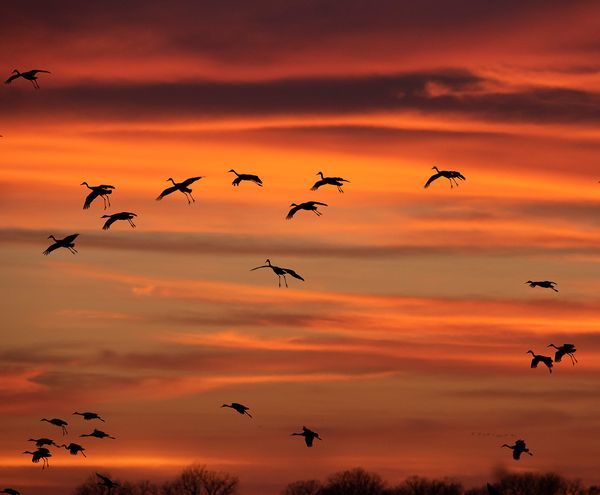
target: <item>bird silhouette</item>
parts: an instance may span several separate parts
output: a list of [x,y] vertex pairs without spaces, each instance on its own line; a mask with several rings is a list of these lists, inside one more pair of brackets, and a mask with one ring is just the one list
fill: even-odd
[[104,476],[96,472],[96,476],[101,480],[97,483],[100,486],[104,486],[110,492],[114,488],[121,486],[106,476]]
[[63,435],[66,435],[68,432],[66,428],[68,424],[66,421],[59,418],[55,418],[49,419],[44,418],[39,421],[44,421],[61,428],[62,430]]
[[39,463],[41,459],[43,463],[42,468],[49,467],[49,462],[47,458],[52,457],[52,453],[46,448],[38,448],[37,450],[32,452],[30,451],[24,451],[23,454],[28,454],[32,455],[32,463]]
[[60,447],[64,448],[69,451],[70,455],[76,455],[80,453],[85,457],[87,457],[85,453],[85,448],[78,444],[74,443],[69,443],[68,445],[62,444]]
[[576,349],[575,345],[571,344],[564,344],[559,347],[553,344],[549,344],[548,347],[552,347],[557,349],[554,359],[555,362],[561,362],[563,356],[566,355],[572,360],[573,367],[577,361],[574,355],[577,349]]
[[54,440],[47,438],[30,439],[28,441],[36,442],[35,443],[36,447],[43,447],[47,445],[49,446],[51,445],[57,447],[59,446],[53,441]]
[[105,438],[116,439],[116,438],[108,434],[103,431],[96,429],[94,429],[92,433],[88,434],[83,434],[79,436],[82,437],[93,437],[101,439]]
[[556,284],[556,282],[550,281],[533,281],[529,280],[524,284],[529,284],[530,288],[534,288],[537,286],[543,288],[547,288],[551,289],[556,292],[560,292],[554,287]]
[[291,436],[303,436],[305,440],[307,447],[311,447],[313,446],[313,442],[315,438],[321,440],[323,439],[319,436],[319,434],[311,430],[304,426],[302,428],[303,431],[300,433],[292,433]]
[[238,174],[234,169],[230,169],[227,173],[233,173],[237,176],[232,182],[232,186],[239,186],[242,181],[247,181],[252,182],[256,184],[261,187],[263,186],[263,182],[257,175],[247,174]]
[[515,445],[512,446],[504,443],[501,447],[506,447],[514,451],[512,455],[514,460],[519,460],[522,454],[526,453],[531,456],[533,455],[526,446],[525,441],[520,439],[515,442]]
[[339,192],[342,193],[344,192],[342,188],[344,182],[351,182],[341,177],[324,177],[323,172],[319,172],[315,175],[320,175],[322,180],[316,181],[310,190],[316,190],[325,185],[332,185],[336,186]]
[[188,186],[200,179],[205,177],[201,176],[189,178],[177,184],[171,177],[166,180],[173,182],[173,186],[166,189],[161,192],[161,194],[155,199],[158,201],[162,200],[162,198],[174,192],[179,191],[184,194],[189,204],[196,201],[195,200],[192,195],[192,190]]
[[424,188],[428,188],[431,184],[434,181],[441,177],[447,178],[450,182],[451,188],[453,187],[453,182],[457,187],[459,184],[456,179],[465,180],[467,179],[458,171],[448,171],[444,170],[440,171],[436,165],[431,169],[436,171],[436,174],[432,175],[427,181],[424,186]]
[[233,402],[229,405],[228,404],[224,404],[220,407],[226,407],[231,408],[238,412],[240,414],[244,415],[244,414],[252,418],[252,415],[247,412],[249,409],[248,407],[239,403]]
[[111,206],[110,201],[109,195],[113,193],[114,186],[102,184],[97,186],[90,186],[87,182],[83,181],[80,185],[85,185],[91,191],[86,198],[84,202],[83,209],[89,209],[91,204],[97,197],[101,197],[104,202],[104,209],[107,209],[107,207]]
[[4,493],[10,495],[21,495],[20,492],[12,488],[6,488],[1,491],[0,492],[0,493]]
[[547,356],[539,355],[535,354],[532,350],[530,350],[526,353],[531,353],[533,357],[531,363],[531,368],[537,368],[538,364],[538,363],[542,362],[548,369],[551,374],[552,372],[553,362],[551,357]]
[[57,239],[52,235],[48,236],[48,239],[53,239],[55,244],[50,245],[42,254],[47,255],[53,251],[59,248],[66,248],[73,254],[79,252],[75,248],[74,240],[80,235],[77,233],[68,236],[62,239]]
[[323,214],[317,210],[318,206],[328,206],[327,204],[320,202],[314,201],[305,202],[300,204],[293,203],[289,206],[292,207],[287,214],[286,219],[292,219],[297,212],[301,210],[313,211],[317,216],[321,216]]
[[489,495],[501,495],[501,493],[499,490],[489,483],[487,483],[487,490]]
[[134,228],[137,226],[133,223],[132,219],[137,216],[135,213],[129,212],[121,212],[110,215],[104,215],[99,218],[109,218],[105,222],[102,228],[104,230],[108,230],[113,223],[120,220],[127,220],[132,228]]
[[278,277],[278,286],[281,287],[281,278],[283,277],[286,287],[288,287],[286,276],[288,274],[295,278],[300,280],[305,281],[305,279],[293,270],[288,268],[284,268],[272,265],[270,259],[265,260],[266,265],[259,266],[249,270],[252,271],[263,268],[271,268]]
[[34,69],[29,71],[24,72],[20,72],[14,68],[13,73],[5,82],[7,84],[11,83],[14,80],[20,77],[27,80],[31,81],[35,89],[39,89],[39,85],[37,81],[37,73],[49,73],[51,71]]
[[88,421],[97,419],[103,422],[105,422],[106,421],[97,414],[98,413],[92,412],[74,412],[73,415],[78,415],[82,416],[84,420]]

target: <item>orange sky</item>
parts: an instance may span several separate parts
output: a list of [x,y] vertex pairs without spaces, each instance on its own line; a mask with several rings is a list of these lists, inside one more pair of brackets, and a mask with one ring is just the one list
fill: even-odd
[[[408,475],[455,476],[469,485],[488,479],[498,468],[552,470],[598,484],[600,341],[600,141],[599,8],[597,2],[491,2],[393,1],[201,2],[108,2],[96,6],[74,1],[3,5],[0,62],[7,78],[12,69],[46,68],[37,91],[23,79],[0,88],[2,314],[0,475],[3,483],[27,494],[59,495],[100,469],[121,478],[163,480],[194,460],[240,475],[243,494],[275,494],[288,482],[360,465],[396,482]],[[56,453],[45,472],[21,454],[31,437],[60,435],[40,417],[62,417],[70,421],[70,442],[94,427],[71,415],[74,410],[97,410],[108,422],[101,427],[118,439],[86,441],[87,459]],[[102,232],[102,201],[83,211],[84,181],[116,185],[111,211],[136,211],[136,231],[121,222]],[[559,363],[551,377],[545,369],[529,370],[528,349],[546,353],[549,342],[578,344],[580,364]],[[189,207],[181,194],[154,201],[170,176],[176,179],[204,175],[193,187],[196,203]],[[290,289],[279,289],[273,273],[249,270],[267,259],[300,272],[307,281],[290,280]],[[442,180],[423,190],[432,165],[461,171],[468,179],[455,190]],[[61,250],[42,257],[50,233],[60,237],[79,232],[77,257]],[[321,218],[305,213],[285,222],[289,203],[309,200],[327,202]],[[350,179],[342,196],[334,188],[309,191],[318,171]],[[523,437],[536,455],[515,464],[499,444]],[[288,434],[306,424],[325,439],[310,451]],[[246,183],[233,189],[229,168],[260,175],[265,188]],[[253,421],[218,406],[231,400],[249,405]],[[527,280],[557,280],[560,293],[526,287]]]

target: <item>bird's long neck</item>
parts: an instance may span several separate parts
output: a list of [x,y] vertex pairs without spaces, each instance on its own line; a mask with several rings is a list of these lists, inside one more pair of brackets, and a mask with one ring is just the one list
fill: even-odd
[[177,183],[171,178],[169,178],[168,181],[170,181],[174,184],[172,185],[177,185]]
[[[57,241],[57,239],[52,235],[48,236],[55,241],[56,243]],[[44,419],[43,421],[49,421],[45,419]]]
[[84,181],[82,184],[86,186],[87,188],[92,189],[87,182]]
[[559,347],[555,346],[557,345],[551,344],[547,347],[552,347],[556,349],[559,349]]
[[437,166],[434,166],[433,169],[437,172],[439,172],[439,170]]
[[239,174],[233,169],[230,170],[235,174],[235,175],[239,177]]
[[528,353],[529,353],[533,356],[535,357],[536,355],[533,351],[529,350]]
[[324,177],[323,173],[322,172],[318,172],[318,174],[316,174],[321,176],[321,179],[325,178]]

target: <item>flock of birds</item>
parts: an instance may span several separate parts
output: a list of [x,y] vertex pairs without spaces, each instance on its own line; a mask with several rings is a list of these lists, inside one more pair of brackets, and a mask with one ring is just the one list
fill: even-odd
[[[86,458],[85,448],[76,443],[58,444],[49,438],[28,439],[36,444],[37,450],[23,452],[32,456],[32,463],[42,462],[42,469],[49,467],[49,458],[53,456],[48,447],[64,448],[72,455],[80,454]],[[552,373],[553,363],[559,363],[566,354],[574,366],[577,361],[574,355],[577,349],[572,343],[559,346],[548,344],[556,350],[554,357],[536,354],[532,350],[526,351],[532,355],[531,368],[536,368],[540,362]],[[83,209],[88,209],[97,198],[101,198],[105,210],[111,207],[110,197],[115,189],[114,185],[102,184],[93,186],[84,181],[80,184],[90,190],[83,203]],[[197,176],[177,182],[171,177],[166,180],[173,184],[161,192],[155,200],[159,201],[176,192],[183,193],[189,205],[195,202],[190,185],[205,177]],[[458,187],[460,181],[467,180],[459,171],[441,170],[434,166],[435,173],[424,183],[424,188],[429,188],[432,183],[441,178],[448,179],[451,188]],[[281,279],[288,288],[287,275],[302,281],[306,280],[294,270],[273,265],[268,258],[263,265],[251,269],[251,271],[269,267],[278,278],[278,286],[281,287]],[[74,245],[79,234],[75,233],[58,240],[53,234],[48,237],[54,241],[42,254],[47,255],[61,247],[74,254],[78,252]],[[316,201],[309,201],[301,203],[291,203],[290,208],[285,218],[289,220],[302,210],[321,216],[319,208],[328,204]],[[316,175],[321,176],[309,190],[315,191],[324,186],[335,186],[340,193],[344,193],[343,186],[351,181],[341,177],[327,177],[320,170]],[[127,221],[132,228],[137,227],[133,221],[137,214],[132,212],[123,211],[100,217],[106,219],[101,229],[108,230],[116,221]],[[30,81],[35,89],[39,89],[37,74],[51,72],[37,69],[21,72],[15,69],[12,75],[4,82],[8,84],[19,78]],[[263,182],[258,175],[237,172],[232,168],[227,172],[235,175],[232,185],[237,188],[243,182],[249,182],[263,188]],[[500,447],[512,449],[512,459],[519,460],[523,454],[532,455],[524,440],[518,438],[513,445],[504,444]],[[303,426],[301,432],[291,433],[291,436],[303,436],[307,447],[312,447],[315,439],[323,440],[317,432]],[[233,402],[221,405],[251,418],[250,408],[240,403]],[[549,289],[558,292],[554,281],[533,281],[529,280],[525,283],[532,288],[538,287]],[[47,419],[43,417],[42,421],[60,428],[64,436],[67,432],[68,421],[58,418]],[[97,473],[98,483],[109,491],[120,485],[104,475]],[[116,439],[102,430],[94,429],[91,433],[79,435],[81,437],[107,438]],[[85,421],[95,420],[104,421],[96,412],[75,412],[74,415],[81,415]],[[10,495],[21,495],[18,491],[12,488],[6,488],[0,492]],[[494,487],[488,484],[488,490],[494,494]]]

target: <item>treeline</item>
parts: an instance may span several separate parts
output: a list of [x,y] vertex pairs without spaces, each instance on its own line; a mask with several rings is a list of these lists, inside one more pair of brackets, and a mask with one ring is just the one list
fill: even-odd
[[[369,472],[361,468],[356,468],[332,474],[326,481],[314,480],[304,480],[290,483],[281,491],[279,495],[498,495],[600,495],[600,487],[596,486],[585,487],[580,481],[567,479],[555,473],[520,473],[506,474],[491,483],[490,489],[487,485],[477,488],[465,489],[460,482],[449,479],[431,479],[420,477],[411,477],[396,485],[392,485],[381,478],[378,474]],[[193,465],[185,469],[176,479],[161,483],[154,483],[147,481],[132,482],[116,480],[120,485],[109,490],[105,487],[98,484],[98,480],[94,474],[83,484],[76,488],[73,495],[239,495],[239,479],[228,473],[212,471],[201,465]]]

